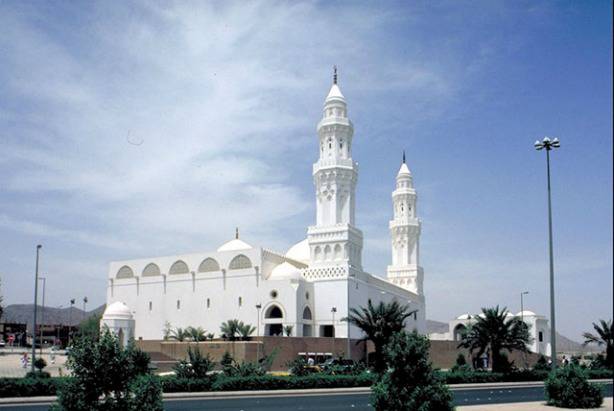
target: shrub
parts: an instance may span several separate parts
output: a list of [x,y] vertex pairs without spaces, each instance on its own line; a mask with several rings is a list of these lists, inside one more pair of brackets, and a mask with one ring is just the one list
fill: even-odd
[[278,389],[296,389],[319,388],[337,388],[358,387],[371,386],[375,380],[375,375],[365,373],[357,376],[341,375],[334,376],[319,374],[314,374],[302,377],[296,376],[277,376],[267,375],[259,377],[254,376],[246,377],[234,377],[218,376],[212,386],[213,391],[257,390]]
[[206,377],[208,373],[214,369],[215,363],[207,353],[207,356],[203,356],[197,347],[194,351],[190,346],[188,349],[188,355],[189,361],[181,360],[174,368],[175,373],[178,378],[202,378]]
[[389,344],[385,346],[384,355],[388,370],[377,383],[372,386],[371,403],[377,411],[392,410],[397,411],[408,410],[436,410],[440,411],[453,410],[452,397],[448,389],[436,376],[432,369],[428,353],[430,343],[428,339],[416,332],[408,333],[401,331],[394,335]]
[[175,376],[166,376],[160,378],[163,392],[197,392],[210,391],[214,377],[209,375],[205,378],[194,379],[196,378],[178,378]]
[[574,365],[570,365],[559,369],[548,377],[545,383],[546,398],[549,405],[566,408],[595,408],[600,407],[603,401],[603,394],[600,387],[587,381],[586,373],[579,367]]
[[130,390],[133,394],[130,400],[131,409],[135,410],[162,411],[164,410],[161,393],[162,391],[162,385],[158,377],[151,375],[141,375],[131,383]]
[[549,371],[551,370],[551,366],[548,362],[548,361],[544,355],[540,355],[536,363],[533,367],[534,372],[535,371]]
[[314,372],[314,368],[308,366],[307,360],[303,357],[300,356],[287,363],[287,365],[292,375],[299,376],[304,376]]
[[473,371],[471,366],[467,364],[465,357],[463,353],[459,353],[457,357],[455,365],[451,368],[451,371],[456,372],[469,372]]
[[42,358],[41,357],[37,357],[34,361],[34,367],[40,372],[47,366],[47,362]]
[[27,371],[25,378],[50,378],[51,376],[49,372],[43,371],[29,371],[28,373]]
[[20,397],[43,396],[51,396],[56,394],[58,387],[66,382],[68,378],[0,378],[0,398],[7,397]]

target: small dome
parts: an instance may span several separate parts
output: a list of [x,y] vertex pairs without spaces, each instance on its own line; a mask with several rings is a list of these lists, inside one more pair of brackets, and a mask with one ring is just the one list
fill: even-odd
[[301,279],[302,277],[299,269],[293,265],[287,262],[284,262],[273,269],[268,279],[270,280],[293,279]]
[[533,312],[528,310],[523,310],[525,311],[519,312],[515,315],[518,317],[524,316],[523,317],[537,316],[535,315],[537,314]]
[[131,320],[133,317],[131,312],[128,306],[122,302],[117,301],[107,306],[103,314],[103,319],[106,320],[116,319],[125,320]]
[[286,253],[285,256],[290,259],[307,264],[309,263],[310,257],[310,249],[308,239],[305,239],[293,245]]
[[251,249],[253,248],[252,246],[239,239],[234,239],[225,243],[217,249],[218,252],[229,251],[235,251]]
[[470,314],[466,313],[461,315],[456,318],[458,320],[468,320],[472,318]]
[[411,173],[406,163],[404,161],[401,166],[397,175],[399,176],[406,175],[411,176]]

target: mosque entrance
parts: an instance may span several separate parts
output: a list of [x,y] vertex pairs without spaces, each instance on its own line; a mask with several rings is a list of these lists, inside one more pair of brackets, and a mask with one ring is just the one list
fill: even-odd
[[265,331],[266,335],[271,336],[281,336],[283,333],[283,325],[281,324],[267,324],[265,328]]

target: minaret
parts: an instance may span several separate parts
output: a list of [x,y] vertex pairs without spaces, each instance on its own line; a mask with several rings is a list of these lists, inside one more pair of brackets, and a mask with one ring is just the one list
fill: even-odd
[[387,275],[388,280],[419,295],[423,295],[423,270],[419,263],[419,239],[421,228],[421,223],[417,216],[416,205],[417,197],[414,187],[411,173],[405,161],[405,152],[403,152],[403,161],[396,178],[396,189],[392,192],[393,212],[393,218],[389,224],[392,242],[392,264],[388,266]]
[[310,250],[310,266],[317,267],[345,265],[361,269],[362,232],[355,227],[355,190],[357,179],[357,164],[351,159],[351,152],[353,133],[353,126],[347,115],[347,104],[337,82],[337,70],[335,66],[332,85],[324,103],[323,116],[317,127],[319,143],[319,159],[313,166],[313,175],[316,192],[316,206],[317,214],[316,225],[308,228],[308,235]]

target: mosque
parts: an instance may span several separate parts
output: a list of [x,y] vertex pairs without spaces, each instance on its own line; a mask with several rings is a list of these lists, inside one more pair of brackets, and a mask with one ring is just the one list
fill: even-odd
[[237,230],[235,237],[215,250],[197,253],[111,262],[108,275],[107,308],[101,321],[125,339],[161,340],[165,327],[201,327],[218,337],[221,323],[235,318],[258,327],[254,335],[261,336],[280,335],[285,327],[292,326],[291,336],[300,337],[321,337],[362,338],[362,331],[342,320],[350,309],[394,300],[418,311],[407,320],[407,328],[426,333],[425,300],[423,289],[423,270],[419,262],[419,243],[421,224],[417,214],[417,194],[404,156],[396,178],[396,187],[392,193],[392,219],[389,223],[392,257],[385,278],[365,272],[362,266],[363,233],[355,224],[355,193],[358,175],[358,164],[352,159],[353,125],[349,118],[346,100],[340,89],[335,69],[332,86],[324,102],[323,114],[317,128],[319,158],[313,165],[313,179],[315,187],[316,223],[306,229],[306,238],[283,253],[247,243],[240,238]]

